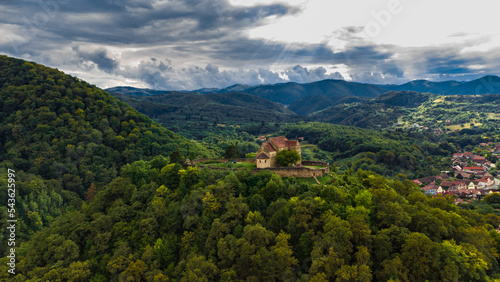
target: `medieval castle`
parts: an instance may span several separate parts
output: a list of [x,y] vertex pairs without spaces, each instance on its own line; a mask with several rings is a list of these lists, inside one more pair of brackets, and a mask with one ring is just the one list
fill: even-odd
[[[188,160],[186,161],[189,165],[194,166],[207,161],[213,161],[222,163],[233,162],[240,162],[255,163],[256,167],[252,171],[253,174],[263,170],[269,170],[283,177],[314,177],[327,175],[330,171],[328,162],[315,161],[299,160],[293,167],[278,167],[275,160],[276,158],[277,152],[284,150],[296,150],[301,156],[301,148],[299,142],[296,140],[289,140],[284,136],[279,137],[271,137],[267,142],[263,143],[257,152],[254,159],[210,159],[205,158],[193,160],[192,162]],[[212,167],[212,169],[218,169],[227,170],[232,168],[216,168]],[[204,167],[206,165],[200,165],[200,167]]]
[[[300,145],[297,140],[288,140],[284,135],[279,137],[274,137],[270,138],[267,142],[263,143],[260,148],[257,152],[255,160],[257,168],[267,168],[276,167],[275,159],[277,152],[284,150],[294,150],[301,154]],[[298,163],[300,165],[300,159]]]

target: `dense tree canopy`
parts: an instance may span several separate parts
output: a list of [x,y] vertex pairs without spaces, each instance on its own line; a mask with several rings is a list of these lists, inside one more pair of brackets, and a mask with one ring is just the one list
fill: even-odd
[[296,164],[299,160],[300,162],[300,155],[297,151],[293,150],[282,150],[278,152],[277,152],[275,160],[278,166],[287,167]]
[[[15,170],[19,187],[16,202],[18,217],[18,239],[23,240],[30,237],[44,226],[50,225],[56,217],[62,214],[69,204],[78,206],[82,199],[93,199],[92,195],[118,176],[122,165],[140,160],[151,160],[155,155],[158,162],[167,161],[170,153],[177,150],[186,155],[210,157],[214,154],[197,144],[167,130],[140,113],[101,90],[78,79],[64,74],[57,70],[21,60],[0,56],[0,166],[1,170],[0,182],[6,181],[4,172],[8,168]],[[3,204],[0,208],[0,213],[5,220],[7,207]],[[7,203],[6,193],[0,193],[0,201]],[[5,236],[7,230],[3,228],[0,236]],[[0,251],[4,250],[6,246],[2,244]]]
[[254,175],[247,171],[232,172],[193,168],[151,160],[134,162],[121,167],[121,175],[105,186],[95,196],[93,200],[70,212],[57,218],[49,228],[44,228],[19,250],[19,279],[64,280],[73,275],[79,279],[100,281],[134,279],[167,281],[166,279],[185,281],[206,280],[266,280],[289,281],[298,279],[328,281],[334,280],[385,281],[389,279],[404,281],[442,281],[446,279],[454,281],[483,281],[490,277],[499,277],[500,271],[497,254],[500,249],[500,236],[489,223],[500,218],[491,214],[484,216],[472,210],[459,209],[449,197],[432,198],[424,195],[413,183],[401,176],[391,180],[363,170],[332,175],[335,180],[325,185],[313,185],[294,178],[282,178],[265,170]]

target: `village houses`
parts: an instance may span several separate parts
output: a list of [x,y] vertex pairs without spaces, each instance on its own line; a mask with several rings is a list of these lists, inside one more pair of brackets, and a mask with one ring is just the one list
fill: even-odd
[[[494,176],[487,171],[496,166],[484,157],[469,152],[463,153],[454,153],[451,166],[453,174],[451,179],[447,174],[443,174],[412,180],[415,184],[419,185],[424,193],[432,195],[442,194],[447,195],[455,195],[459,197],[466,198],[470,197],[475,198],[483,196],[497,190],[498,188],[495,182]],[[481,145],[488,146],[492,144],[485,143]],[[498,145],[493,150],[498,150]]]

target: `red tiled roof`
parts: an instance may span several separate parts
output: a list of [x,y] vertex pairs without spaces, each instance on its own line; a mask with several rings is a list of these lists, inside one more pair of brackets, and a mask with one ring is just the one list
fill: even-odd
[[465,167],[462,169],[467,170],[483,170],[484,172],[484,168],[482,167]]
[[278,148],[282,148],[287,147],[287,143],[288,139],[284,136],[279,136],[281,137],[275,137],[269,138],[269,141],[276,145]]
[[428,176],[430,177],[424,177],[426,178],[417,179],[422,183],[430,183],[435,181],[436,180],[435,176]]
[[256,158],[257,159],[269,159],[269,156],[267,154],[263,153],[259,154]]
[[265,148],[269,151],[267,152],[274,152],[276,151],[271,145],[269,142],[265,142],[264,144]]
[[422,190],[427,191],[432,190],[436,190],[440,187],[439,186],[431,184],[429,185],[428,185],[422,188]]
[[288,146],[298,146],[298,141],[296,140],[287,140],[286,142]]
[[448,181],[443,181],[441,184],[441,186],[446,187],[451,187],[452,186],[452,182]]
[[450,177],[446,174],[441,174],[435,177],[437,180],[442,180],[447,179]]
[[481,182],[489,182],[487,181],[492,179],[488,177],[483,177],[478,181]]

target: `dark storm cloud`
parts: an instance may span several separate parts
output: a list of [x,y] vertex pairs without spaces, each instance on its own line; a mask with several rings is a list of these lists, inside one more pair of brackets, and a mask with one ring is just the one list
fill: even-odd
[[[338,52],[334,52],[327,44],[297,44],[289,45],[284,43],[264,40],[242,38],[232,39],[224,40],[217,49],[213,49],[211,57],[223,60],[231,59],[241,65],[240,61],[259,62],[269,62],[269,60],[279,63],[287,63],[292,64],[297,61],[304,63],[343,64],[355,66],[359,65],[376,64],[383,64],[383,61],[391,58],[393,51],[389,50],[384,50],[379,46],[374,45],[360,46],[347,46],[346,50]],[[193,50],[198,47],[192,46]]]
[[110,56],[105,48],[100,48],[96,50],[88,51],[82,51],[77,46],[72,49],[77,53],[79,58],[84,61],[89,62],[95,63],[99,69],[105,72],[110,73],[118,67],[119,63]]
[[0,8],[5,12],[2,16],[2,22],[21,26],[25,35],[38,34],[37,29],[59,35],[61,41],[83,41],[105,44],[148,44],[216,39],[225,36],[243,28],[259,25],[262,20],[270,16],[282,16],[299,11],[284,4],[278,5],[261,5],[253,7],[236,7],[223,0],[206,1],[198,0],[185,1],[181,0],[159,1],[143,1],[129,0],[119,1],[109,0],[105,1],[95,0],[86,1],[80,0],[49,0],[47,1],[13,1],[0,3]]
[[[251,7],[233,6],[226,0],[205,1],[201,0],[100,0],[48,0],[42,1],[27,0],[23,1],[0,1],[0,52],[62,69],[67,69],[99,79],[97,84],[105,85],[106,79],[131,80],[161,89],[193,89],[205,87],[224,87],[237,83],[255,84],[291,81],[306,82],[330,78],[343,79],[340,73],[328,73],[327,68],[343,65],[347,68],[353,80],[364,82],[383,83],[399,83],[409,79],[430,77],[438,79],[478,77],[478,73],[495,73],[496,67],[500,62],[500,48],[487,52],[461,52],[467,47],[474,46],[477,42],[458,43],[452,46],[441,46],[410,48],[391,45],[376,45],[362,38],[363,27],[349,26],[332,31],[331,38],[346,42],[345,46],[332,46],[328,43],[297,43],[293,44],[248,37],[245,31],[265,24],[273,17],[281,17],[301,12],[298,8],[283,4],[259,5]],[[468,34],[457,33],[449,36],[460,38]],[[308,65],[325,67],[304,67]]]
[[403,53],[407,61],[412,64],[414,68],[418,70],[421,77],[434,77],[440,80],[451,79],[476,79],[481,73],[486,74],[495,74],[497,65],[500,58],[500,53],[498,48],[487,52],[463,52],[464,49],[470,45],[464,44],[456,44],[452,46],[435,46],[431,47],[409,48],[406,49],[398,48],[401,53]]

